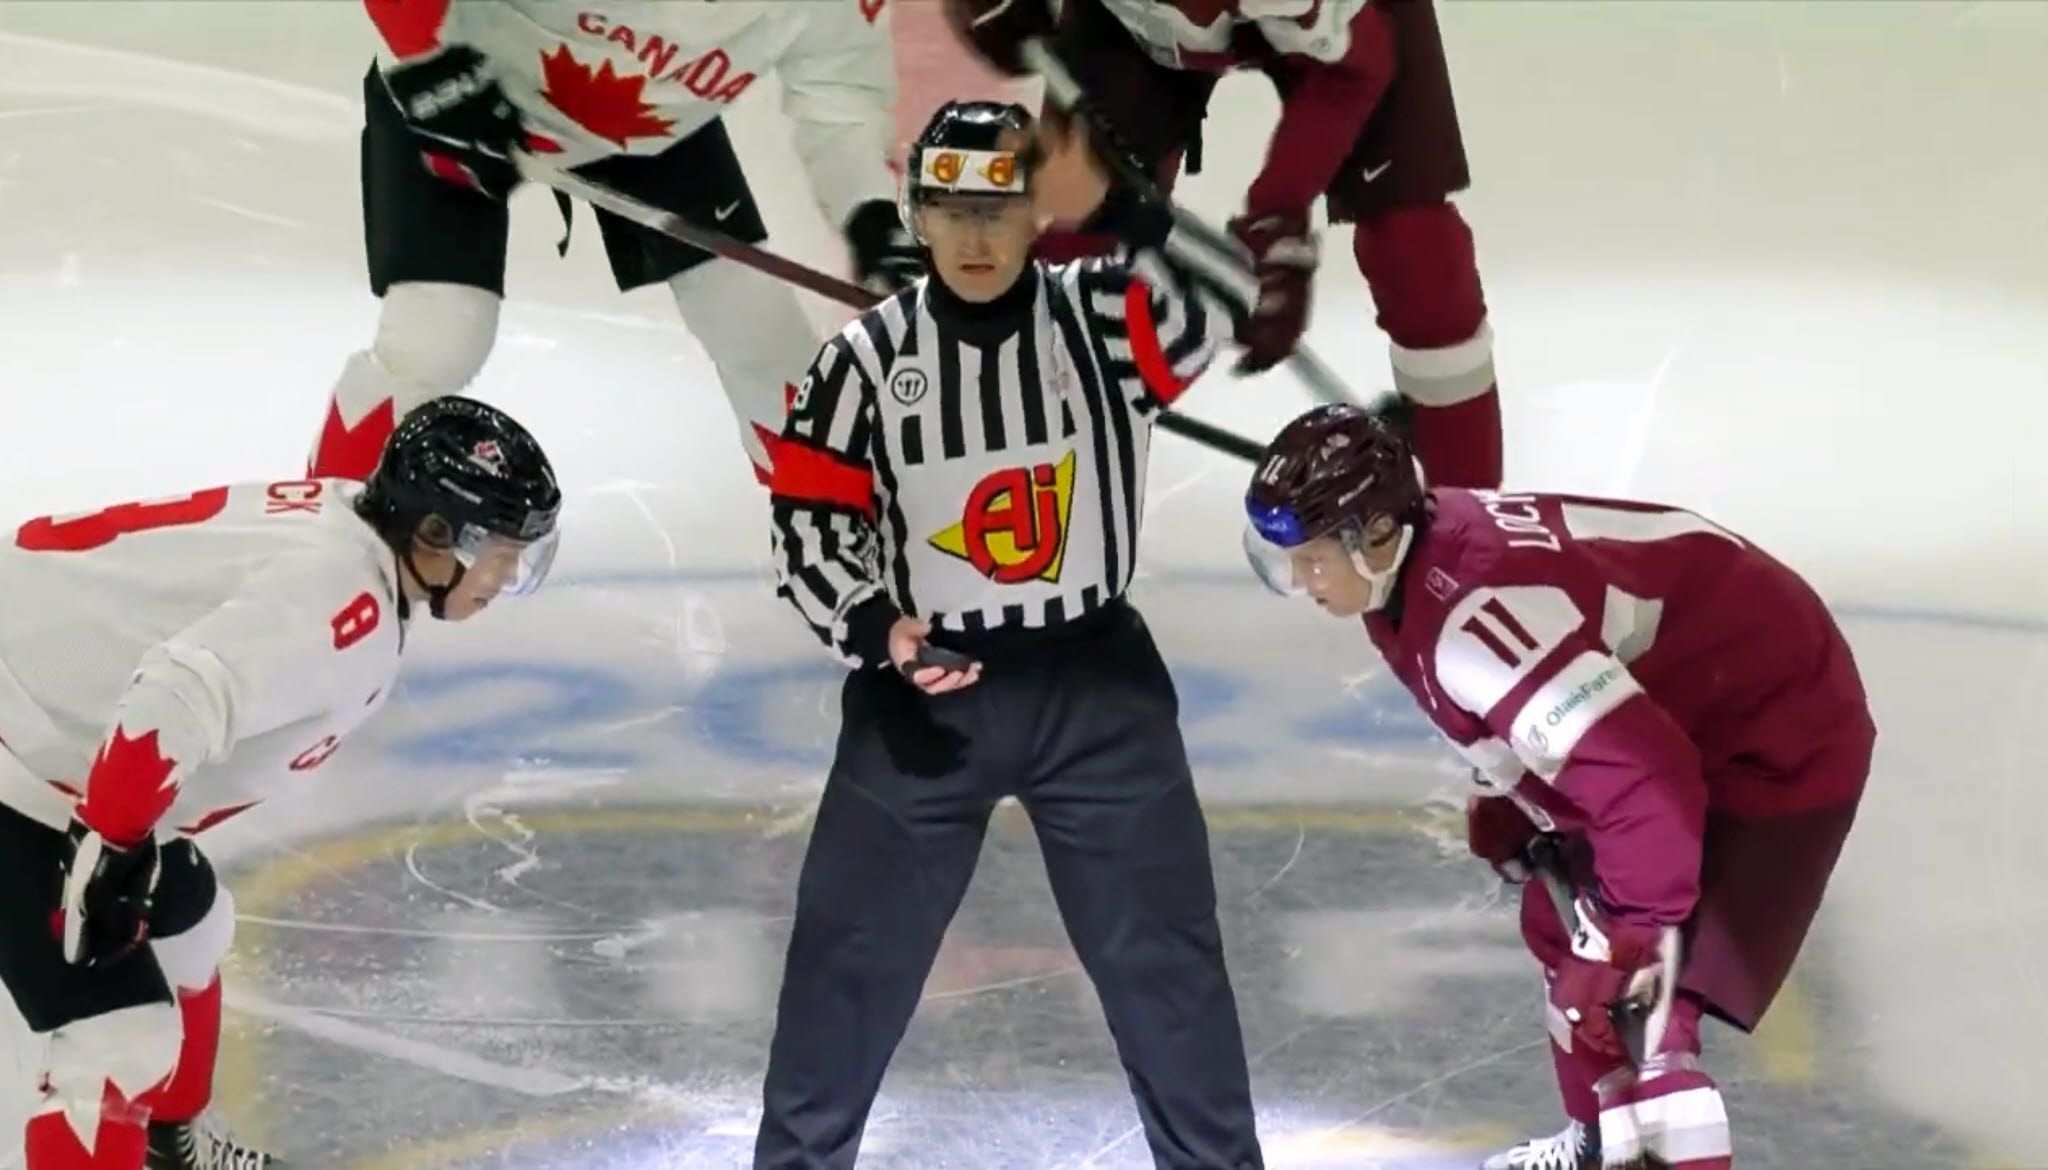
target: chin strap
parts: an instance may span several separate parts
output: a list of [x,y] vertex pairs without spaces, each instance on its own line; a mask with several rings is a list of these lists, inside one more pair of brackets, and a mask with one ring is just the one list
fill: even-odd
[[[428,582],[420,572],[413,558],[412,550],[408,547],[399,560],[413,580],[427,595],[429,612],[436,620],[445,620],[445,609],[448,595],[461,583],[467,568],[457,560],[453,573],[447,582],[438,585]],[[404,597],[401,590],[401,605]]]
[[1354,569],[1372,586],[1366,612],[1375,612],[1384,608],[1391,599],[1414,538],[1416,529],[1413,523],[1401,525],[1393,560],[1384,572],[1376,573],[1367,566],[1364,547],[1353,548],[1351,552]]

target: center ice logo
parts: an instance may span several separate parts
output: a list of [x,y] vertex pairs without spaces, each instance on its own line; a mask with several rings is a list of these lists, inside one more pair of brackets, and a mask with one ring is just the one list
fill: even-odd
[[1001,469],[986,476],[969,492],[961,521],[928,538],[931,545],[941,551],[969,562],[979,573],[1000,584],[1021,584],[1037,578],[1057,584],[1061,568],[1072,496],[1075,456],[1070,450],[1058,463]]

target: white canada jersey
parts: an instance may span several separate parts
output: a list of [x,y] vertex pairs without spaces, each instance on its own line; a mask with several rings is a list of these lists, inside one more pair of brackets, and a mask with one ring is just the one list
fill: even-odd
[[[361,485],[341,480],[293,480],[212,488],[179,498],[118,505],[98,512],[33,520],[8,535],[0,559],[0,741],[26,771],[93,805],[90,820],[110,839],[139,836],[155,826],[193,831],[262,799],[277,778],[316,767],[381,704],[396,674],[403,637],[394,555],[352,506]],[[70,812],[51,790],[18,776],[0,783],[0,800],[45,821]]]
[[894,182],[888,169],[894,138],[895,67],[885,0],[461,0],[434,2],[369,0],[369,8],[387,42],[386,64],[432,53],[449,44],[466,44],[485,55],[508,98],[526,115],[536,149],[571,167],[610,155],[657,155],[719,117],[769,70],[778,75],[797,150],[828,223],[839,227],[862,201],[894,198]]

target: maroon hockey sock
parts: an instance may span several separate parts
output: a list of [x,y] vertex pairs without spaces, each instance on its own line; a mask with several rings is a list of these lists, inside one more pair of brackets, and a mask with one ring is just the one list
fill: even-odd
[[1550,1046],[1556,1076],[1565,1113],[1572,1120],[1588,1126],[1596,1125],[1600,1112],[1599,1103],[1593,1087],[1593,1081],[1572,1054],[1566,1052],[1553,1040]]
[[1438,203],[1394,209],[1357,224],[1353,239],[1354,258],[1371,291],[1377,311],[1377,324],[1395,344],[1411,349],[1432,350],[1460,344],[1477,334],[1487,315],[1471,231],[1453,204]]
[[1501,484],[1503,459],[1500,408],[1484,299],[1471,232],[1454,205],[1439,203],[1394,209],[1356,225],[1353,241],[1354,257],[1371,290],[1377,309],[1377,322],[1393,343],[1395,383],[1400,392],[1415,403],[1414,434],[1416,453],[1432,485],[1493,489]]
[[142,1097],[152,1116],[162,1121],[183,1122],[199,1117],[211,1100],[221,1029],[222,995],[219,975],[203,991],[178,993],[183,1035],[178,1063],[171,1078]]
[[92,1140],[87,1142],[73,1126],[70,1115],[60,1110],[40,1113],[30,1119],[25,1130],[25,1170],[142,1170],[146,1153],[148,1109],[127,1099],[109,1082],[99,1109],[96,1132]]
[[1497,489],[1502,482],[1504,463],[1501,411],[1497,389],[1490,386],[1480,396],[1446,406],[1434,406],[1418,403],[1413,416],[1412,429],[1415,454],[1426,470],[1431,486]]

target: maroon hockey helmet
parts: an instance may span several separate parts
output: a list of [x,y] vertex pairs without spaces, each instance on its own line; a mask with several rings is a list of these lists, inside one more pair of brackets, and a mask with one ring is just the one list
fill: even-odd
[[1405,435],[1386,410],[1347,404],[1317,406],[1289,423],[1266,447],[1245,497],[1249,524],[1245,535],[1246,553],[1263,581],[1279,593],[1298,592],[1291,580],[1290,551],[1324,536],[1341,536],[1355,553],[1366,547],[1368,526],[1379,516],[1392,518],[1404,540],[1424,514],[1426,497],[1422,475]]

